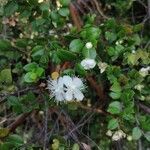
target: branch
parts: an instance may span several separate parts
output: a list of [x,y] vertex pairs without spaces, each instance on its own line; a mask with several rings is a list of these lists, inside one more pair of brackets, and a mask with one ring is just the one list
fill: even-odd
[[138,105],[140,109],[141,109],[145,112],[149,114],[150,114],[150,108],[147,106],[141,103],[138,104]]
[[92,76],[87,76],[86,78],[89,83],[91,86],[95,91],[98,96],[101,100],[105,100],[106,98],[106,96],[104,94],[103,87],[101,85],[97,84],[97,83],[93,78]]
[[25,113],[21,115],[11,124],[10,125],[9,127],[8,125],[9,132],[11,132],[15,131],[16,128],[24,122],[27,117],[32,113],[30,112],[26,113]]
[[75,26],[77,27],[78,31],[80,31],[81,27],[82,27],[83,23],[80,17],[78,12],[73,3],[72,4],[71,2],[69,7],[72,19]]
[[105,115],[109,115],[109,113],[104,111],[101,109],[93,108],[83,105],[80,103],[76,103],[78,107],[79,106],[81,108],[91,112],[93,112]]

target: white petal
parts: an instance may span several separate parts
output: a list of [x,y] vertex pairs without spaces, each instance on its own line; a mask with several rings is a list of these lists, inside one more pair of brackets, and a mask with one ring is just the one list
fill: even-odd
[[81,64],[84,68],[84,69],[88,70],[94,68],[96,64],[95,60],[93,59],[87,58],[83,60],[82,59]]
[[63,87],[64,82],[63,84],[63,78],[61,76],[58,80],[58,86]]
[[80,88],[83,87],[83,83],[82,80],[77,77],[74,77],[73,79],[73,83],[75,86]]
[[55,99],[58,101],[63,101],[64,99],[64,97],[62,93],[58,93],[57,95],[56,93]]
[[75,89],[74,92],[74,97],[78,100],[80,101],[83,100],[84,96],[82,92],[78,89]]
[[69,76],[63,76],[63,82],[67,87],[71,85],[72,85],[72,78]]
[[73,94],[72,90],[68,90],[65,94],[65,98],[68,102],[69,101],[73,100]]

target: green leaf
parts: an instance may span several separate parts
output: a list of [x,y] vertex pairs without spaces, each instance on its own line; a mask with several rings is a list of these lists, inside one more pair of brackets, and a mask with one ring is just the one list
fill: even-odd
[[5,69],[1,71],[0,74],[0,80],[1,84],[2,82],[6,84],[11,84],[12,82],[12,78],[11,69]]
[[86,58],[88,58],[95,59],[97,54],[96,55],[96,50],[93,48],[89,49],[88,50],[85,46],[82,51],[83,56]]
[[92,41],[94,39],[98,39],[100,35],[101,31],[99,28],[95,27],[91,27],[87,29],[87,35],[86,36],[92,40],[89,41]]
[[43,11],[49,11],[49,3],[47,2],[43,3],[40,4],[40,9]]
[[112,32],[106,31],[105,34],[106,41],[107,40],[111,42],[115,41],[117,39],[117,35],[116,34]]
[[116,92],[121,92],[121,87],[119,83],[118,82],[114,82],[110,89],[112,91],[118,93]]
[[144,135],[146,139],[150,142],[150,131],[149,131],[144,134]]
[[30,83],[35,82],[37,79],[37,74],[33,72],[29,72],[25,74],[24,78],[25,82]]
[[0,138],[2,138],[6,137],[9,133],[9,129],[7,128],[1,128],[0,131]]
[[134,140],[138,140],[142,135],[141,129],[138,127],[134,127],[132,131],[132,136]]
[[110,103],[107,111],[111,113],[112,114],[119,114],[122,110],[122,106],[120,102],[116,101],[115,101],[111,103]]
[[115,46],[116,54],[117,55],[118,55],[124,50],[124,46],[123,46],[120,44],[119,44]]
[[134,65],[138,64],[138,60],[140,57],[138,55],[130,53],[130,54],[127,55],[127,58],[128,64]]
[[118,120],[116,119],[111,119],[110,121],[109,119],[108,125],[108,129],[112,130],[117,128],[119,125]]
[[26,39],[17,39],[16,42],[16,46],[22,48],[23,48],[27,47],[28,43],[28,40]]
[[115,48],[111,47],[110,46],[107,50],[109,56],[114,56],[116,52],[115,53]]
[[78,144],[76,143],[75,143],[72,148],[72,150],[80,150],[80,148]]
[[29,4],[35,6],[38,4],[38,0],[28,0]]
[[40,67],[38,67],[35,72],[35,74],[39,77],[41,77],[44,73],[44,69]]
[[121,97],[121,93],[119,91],[118,93],[114,92],[110,92],[110,94],[109,94],[112,99],[119,99]]
[[7,99],[7,104],[9,107],[13,107],[12,108],[15,113],[21,113],[22,111],[22,104],[19,100],[19,98],[15,96],[9,96]]
[[1,39],[0,42],[0,51],[4,51],[9,50],[12,48],[10,41]]
[[39,26],[44,24],[46,20],[43,18],[39,18],[37,19],[36,20],[36,26]]
[[9,142],[15,146],[15,147],[20,146],[24,144],[23,138],[20,136],[16,134],[12,134],[14,135],[10,135],[7,139],[7,142]]
[[54,150],[58,150],[60,146],[60,141],[57,139],[53,139],[52,149]]
[[78,53],[80,52],[84,45],[83,42],[79,39],[75,39],[72,41],[71,42],[69,46],[70,51]]
[[32,52],[31,57],[34,59],[32,60],[38,61],[36,60],[40,60],[40,59],[44,54],[44,47],[39,45],[35,46],[32,50]]
[[32,63],[30,63],[24,66],[23,69],[28,72],[31,71],[35,70],[36,68],[37,70],[38,65],[34,62]]
[[69,9],[67,8],[60,8],[58,12],[61,16],[65,17],[69,16]]
[[6,5],[4,10],[4,14],[7,16],[10,16],[11,15],[18,10],[18,4],[14,1],[12,1]]
[[57,56],[63,61],[72,61],[76,59],[76,55],[72,52],[65,50],[58,50],[57,52]]
[[70,2],[70,0],[60,0],[61,5],[64,6],[68,6]]
[[81,33],[80,33],[82,38],[87,39],[85,40],[92,42],[95,46],[97,43],[97,39],[100,37],[101,31],[99,28],[95,27],[85,27]]
[[79,63],[75,65],[75,70],[79,75],[84,76],[86,75],[86,70],[82,67],[80,63]]

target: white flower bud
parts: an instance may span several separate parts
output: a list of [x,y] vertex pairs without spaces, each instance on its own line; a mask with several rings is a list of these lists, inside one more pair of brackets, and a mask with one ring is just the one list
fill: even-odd
[[132,136],[130,134],[128,137],[127,135],[127,140],[130,141],[132,141]]
[[91,69],[95,67],[96,63],[94,59],[87,58],[83,60],[82,59],[81,64],[85,70],[87,70]]
[[40,116],[41,115],[44,115],[44,111],[39,111]]
[[91,42],[87,42],[89,43],[85,43],[87,44],[85,45],[87,49],[89,49],[93,47],[92,43]]
[[69,28],[72,28],[74,26],[70,23],[67,24]]
[[38,0],[38,3],[41,3],[45,0]]
[[132,50],[132,52],[134,55],[136,51],[134,50]]

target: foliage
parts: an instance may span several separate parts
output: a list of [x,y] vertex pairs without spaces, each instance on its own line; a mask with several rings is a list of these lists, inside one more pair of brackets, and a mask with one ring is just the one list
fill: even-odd
[[[122,131],[126,134],[117,141],[123,140],[127,149],[135,149],[139,139],[143,142],[143,146],[146,150],[150,141],[150,115],[144,111],[150,106],[149,85],[150,78],[148,74],[150,70],[150,59],[148,36],[147,21],[141,23],[135,16],[135,22],[131,22],[131,11],[134,6],[140,8],[142,5],[131,0],[126,1],[118,0],[108,0],[101,3],[110,9],[107,13],[110,17],[99,24],[95,22],[97,16],[94,13],[85,15],[82,19],[84,24],[80,31],[74,26],[72,26],[70,10],[69,9],[70,0],[60,0],[56,2],[45,0],[15,0],[3,1],[0,5],[0,32],[1,30],[0,49],[0,113],[1,123],[0,132],[0,149],[4,150],[24,148],[30,150],[30,149],[47,147],[54,150],[67,150],[65,149],[79,150],[81,147],[87,149],[108,149],[115,142],[114,136],[116,131]],[[47,88],[47,80],[50,78],[55,79],[65,75],[81,77],[86,85],[86,89],[84,92],[85,100],[78,102],[72,101],[66,103],[62,102],[58,104],[54,98],[50,98]],[[18,115],[23,115],[29,113],[30,117],[22,122],[21,126],[11,132],[11,125]],[[97,64],[93,69],[87,70],[81,65],[81,61],[87,58],[95,60]],[[98,92],[98,88],[103,89],[103,94]],[[91,47],[85,46],[88,42],[92,43]],[[13,119],[7,119],[9,115]],[[107,134],[108,130],[111,134]]]

